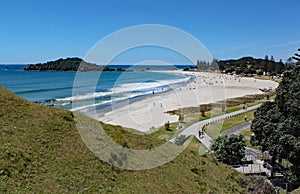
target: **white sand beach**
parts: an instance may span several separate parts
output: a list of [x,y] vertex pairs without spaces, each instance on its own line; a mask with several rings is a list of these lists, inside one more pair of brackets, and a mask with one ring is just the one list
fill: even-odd
[[106,123],[112,124],[134,129],[142,132],[146,132],[152,128],[156,128],[162,126],[167,122],[174,122],[178,121],[178,116],[172,115],[165,113],[168,111],[186,107],[196,107],[201,104],[210,103],[231,98],[254,94],[262,93],[258,88],[263,87],[275,89],[278,85],[278,83],[268,80],[261,80],[253,78],[240,77],[229,75],[215,73],[172,71],[166,71],[169,73],[179,73],[191,75],[195,77],[194,81],[179,88],[175,88],[167,92],[153,95],[144,99],[113,110],[102,115],[98,115],[97,119]]

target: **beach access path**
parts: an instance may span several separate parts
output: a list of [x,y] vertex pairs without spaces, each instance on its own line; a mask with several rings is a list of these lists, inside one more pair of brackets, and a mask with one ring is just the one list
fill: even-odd
[[[199,136],[199,130],[203,131],[202,130],[202,128],[206,125],[234,116],[245,113],[246,112],[254,110],[261,106],[261,104],[260,104],[250,107],[245,110],[241,110],[222,115],[198,122],[187,128],[182,132],[175,137],[170,140],[170,142],[175,142],[176,138],[182,136],[180,135],[189,136],[193,135],[194,136],[209,150],[212,142],[212,138],[210,136],[203,132],[203,135]],[[247,159],[253,161],[253,164],[245,165],[239,165],[233,168],[236,170],[242,173],[247,174],[260,174],[264,173],[269,176],[271,176],[271,172],[268,168],[264,168],[264,162],[260,159],[257,158],[270,158],[270,156],[268,152],[262,152],[258,150],[251,148],[246,147],[245,150],[245,155]],[[240,125],[239,125],[227,130],[219,135],[222,135],[220,136],[235,134],[251,126],[251,122],[246,122]]]
[[231,128],[221,133],[220,136],[226,136],[234,134],[238,134],[242,131],[250,127],[252,123],[252,121],[247,121],[249,122],[246,122]]
[[259,105],[252,106],[245,109],[240,110],[229,113],[215,117],[198,122],[188,127],[183,131],[176,136],[169,140],[169,141],[174,143],[177,138],[181,136],[195,136],[209,151],[212,142],[212,138],[204,132],[203,131],[203,135],[199,136],[199,131],[201,130],[202,132],[203,127],[209,124],[222,120],[238,115],[242,114],[246,112],[254,110],[261,106],[261,104],[257,104]]

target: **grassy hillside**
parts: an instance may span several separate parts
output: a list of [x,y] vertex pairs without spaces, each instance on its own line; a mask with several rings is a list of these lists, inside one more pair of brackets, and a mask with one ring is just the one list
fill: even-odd
[[[43,106],[29,102],[0,87],[0,193],[7,192],[38,193],[42,192],[61,193],[81,192],[146,193],[246,193],[241,185],[252,188],[246,178],[226,165],[218,163],[210,156],[199,157],[199,144],[194,141],[182,154],[173,161],[157,168],[149,170],[134,171],[119,169],[103,162],[92,153],[84,144],[76,128],[72,112]],[[150,136],[142,136],[127,132],[123,128],[107,125],[103,125],[108,134],[119,144],[126,142],[127,146],[139,149],[143,149],[149,146],[156,146],[162,143],[160,139]],[[90,122],[98,122],[91,119]]]

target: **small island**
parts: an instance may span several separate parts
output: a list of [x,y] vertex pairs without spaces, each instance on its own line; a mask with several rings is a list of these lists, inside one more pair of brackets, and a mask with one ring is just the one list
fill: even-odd
[[90,63],[83,60],[83,59],[76,57],[72,57],[74,58],[59,59],[54,61],[50,61],[45,63],[31,64],[29,64],[22,70],[27,71],[61,71],[65,72],[74,71],[87,72],[108,71],[118,71],[120,72],[125,71],[121,68],[114,69],[106,66],[100,66],[94,63]]

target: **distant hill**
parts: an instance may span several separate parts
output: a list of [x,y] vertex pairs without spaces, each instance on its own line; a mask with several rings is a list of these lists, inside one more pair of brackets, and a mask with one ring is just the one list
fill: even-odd
[[[174,161],[154,169],[136,171],[120,169],[103,162],[98,158],[87,148],[77,130],[72,112],[44,106],[27,101],[0,87],[0,193],[127,193],[258,193],[263,187],[263,181],[255,183],[248,178],[228,166],[217,162],[211,155],[199,157],[199,142],[193,143],[181,154]],[[145,149],[151,146],[156,147],[165,142],[158,138],[150,135],[139,135],[129,132],[121,127],[102,124],[108,135],[117,143],[136,149]],[[99,122],[82,115],[91,125]]]
[[100,66],[96,65],[95,63],[91,63],[87,62],[82,59],[75,57],[73,58],[59,59],[54,61],[50,61],[45,63],[32,64],[28,64],[24,69],[24,71],[78,71],[82,72],[101,71],[122,71],[124,70],[119,68],[116,70],[108,67]]
[[292,68],[291,66],[287,65],[282,62],[275,62],[274,59],[269,60],[268,58],[264,59],[256,59],[252,57],[245,57],[235,60],[222,60],[218,61],[218,63],[220,71],[224,71],[227,73],[235,72],[237,74],[263,74],[263,72],[268,73],[272,75],[282,74],[283,72]]

